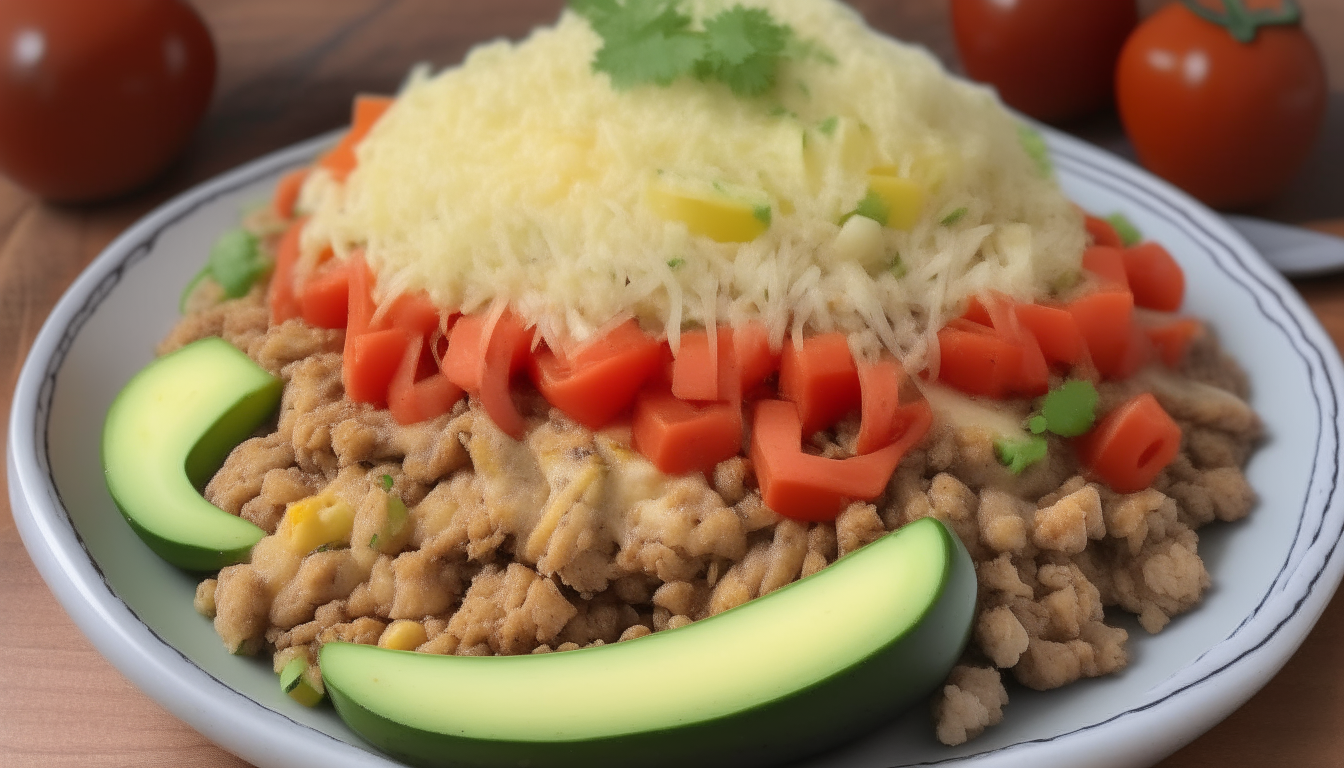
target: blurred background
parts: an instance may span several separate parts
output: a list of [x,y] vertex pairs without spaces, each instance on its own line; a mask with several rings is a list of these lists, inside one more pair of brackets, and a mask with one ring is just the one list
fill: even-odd
[[[191,0],[214,42],[216,71],[213,92],[200,123],[165,169],[133,191],[98,203],[50,204],[0,177],[0,397],[0,426],[7,424],[10,393],[28,347],[52,305],[83,267],[115,236],[155,206],[199,182],[266,153],[346,124],[355,92],[392,93],[413,64],[426,61],[437,68],[457,63],[472,44],[501,36],[515,38],[556,17],[563,0]],[[22,547],[8,513],[0,518],[0,766],[241,766],[133,688],[79,634],[42,583]],[[1344,605],[1338,597],[1297,656],[1256,698],[1211,732],[1165,762],[1163,766],[1340,765],[1344,748],[1338,725],[1344,715],[1344,652],[1332,639],[1344,631]],[[1329,87],[1323,126],[1304,163],[1281,193],[1246,210],[1259,216],[1344,233],[1344,0],[1299,0],[1308,34],[1317,42]],[[954,38],[949,0],[850,0],[877,29],[926,47],[954,72],[965,72]],[[1344,339],[1344,278],[1327,277],[1295,282],[1339,345]],[[1057,125],[1119,155],[1135,157],[1116,111],[1108,109]],[[1168,4],[1159,0],[1141,0],[1140,15],[1146,18]],[[1095,0],[1070,0],[1080,12]]]

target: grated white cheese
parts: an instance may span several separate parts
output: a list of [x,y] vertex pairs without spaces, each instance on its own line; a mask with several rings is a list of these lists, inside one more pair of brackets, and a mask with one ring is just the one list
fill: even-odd
[[[584,340],[616,318],[633,316],[676,346],[682,327],[764,318],[776,345],[789,333],[849,331],[856,353],[890,350],[916,368],[930,348],[931,334],[971,294],[990,286],[1021,299],[1039,297],[1077,271],[1084,242],[1081,216],[1020,146],[1017,124],[989,91],[948,77],[929,54],[873,33],[852,10],[833,0],[743,1],[765,8],[826,54],[783,64],[775,93],[756,99],[737,98],[725,86],[684,79],[669,87],[647,86],[618,93],[590,64],[601,41],[583,19],[569,12],[520,43],[496,42],[475,49],[461,66],[434,76],[414,74],[397,101],[357,150],[359,165],[343,186],[320,172],[305,185],[302,204],[313,212],[303,240],[308,260],[329,244],[341,258],[361,248],[376,272],[381,297],[425,288],[437,303],[472,313],[507,300],[553,346]],[[747,243],[718,243],[659,217],[645,202],[645,191],[659,173],[762,191],[772,203],[765,233]],[[909,232],[886,227],[860,249],[841,235],[841,218],[864,198],[874,168],[894,169],[924,188],[925,206]],[[940,223],[960,207],[967,212],[949,226]]]

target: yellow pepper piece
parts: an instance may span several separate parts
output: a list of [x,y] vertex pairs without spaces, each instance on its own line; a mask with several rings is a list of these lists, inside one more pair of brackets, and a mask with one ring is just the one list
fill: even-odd
[[887,226],[895,229],[908,231],[916,224],[923,209],[925,195],[923,187],[915,181],[897,176],[882,167],[869,172],[869,189],[883,200],[889,212]]
[[277,528],[276,535],[283,539],[291,551],[306,554],[324,545],[339,544],[348,545],[353,526],[355,511],[352,506],[330,494],[322,493],[290,504]]
[[413,650],[427,641],[427,634],[423,626],[418,622],[406,619],[400,619],[393,622],[386,627],[378,641],[378,646],[396,650]]
[[721,183],[705,184],[681,179],[671,174],[660,174],[646,189],[646,203],[655,213],[666,220],[683,222],[692,234],[705,236],[719,242],[749,242],[768,230],[772,216],[772,208],[767,197],[761,193]]

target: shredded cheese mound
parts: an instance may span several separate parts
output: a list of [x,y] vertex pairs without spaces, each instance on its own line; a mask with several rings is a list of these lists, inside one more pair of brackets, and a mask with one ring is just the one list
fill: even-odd
[[[537,327],[540,338],[560,349],[632,316],[676,347],[682,328],[764,319],[776,346],[789,334],[846,331],[857,354],[870,355],[884,349],[913,364],[927,357],[932,335],[969,295],[990,287],[1026,301],[1076,277],[1085,240],[1081,216],[1023,149],[1017,123],[989,91],[952,78],[925,52],[872,32],[854,12],[834,0],[743,0],[743,5],[764,7],[808,44],[809,54],[784,61],[772,94],[739,99],[726,86],[689,79],[619,91],[591,63],[602,42],[584,19],[570,12],[520,43],[496,42],[473,49],[463,64],[436,75],[414,74],[395,103],[357,148],[358,167],[342,185],[321,172],[311,176],[300,203],[313,214],[303,236],[306,264],[328,245],[343,259],[361,248],[377,276],[380,299],[424,288],[438,304],[471,312],[508,305]],[[718,242],[668,215],[659,193],[670,187],[746,191],[765,231],[744,242]],[[861,206],[875,174],[900,178],[919,200],[916,207],[894,212],[889,226],[846,214]],[[701,12],[718,6],[693,1]]]

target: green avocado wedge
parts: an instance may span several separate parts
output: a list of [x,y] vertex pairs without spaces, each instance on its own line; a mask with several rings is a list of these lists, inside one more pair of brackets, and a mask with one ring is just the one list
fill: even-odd
[[825,750],[884,724],[938,687],[959,657],[969,635],[976,598],[975,568],[960,541],[936,520],[922,518],[813,575],[722,614],[679,628],[616,644],[558,653],[502,657],[439,656],[344,643],[325,644],[319,659],[325,686],[343,720],[366,740],[398,759],[420,766],[530,766],[537,768],[624,766],[747,766],[797,759]]
[[106,483],[113,499],[130,526],[155,553],[173,565],[192,571],[211,571],[246,559],[252,546],[266,534],[260,527],[211,505],[199,492],[234,447],[247,438],[277,410],[283,384],[223,339],[207,337],[153,361],[132,378],[114,400],[104,424],[101,451]]

